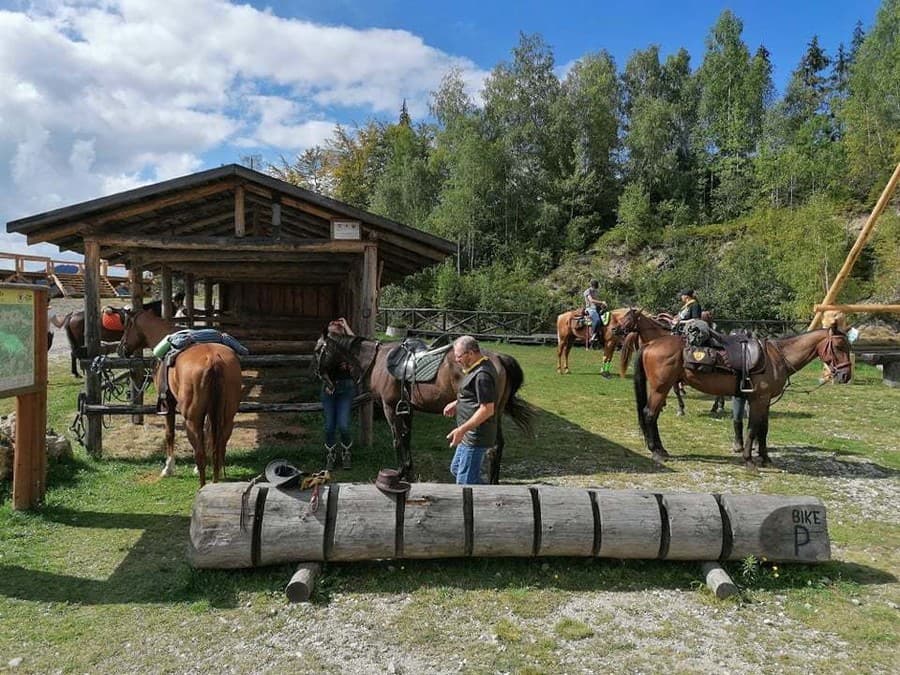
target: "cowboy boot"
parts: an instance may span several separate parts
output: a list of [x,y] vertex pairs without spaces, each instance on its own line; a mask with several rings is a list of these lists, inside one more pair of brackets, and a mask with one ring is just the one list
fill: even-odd
[[351,451],[352,445],[352,441],[347,444],[341,443],[342,453],[342,469],[351,469],[352,458]]
[[326,457],[326,467],[325,467],[327,471],[334,471],[337,459],[337,455],[336,444],[330,446],[325,443]]

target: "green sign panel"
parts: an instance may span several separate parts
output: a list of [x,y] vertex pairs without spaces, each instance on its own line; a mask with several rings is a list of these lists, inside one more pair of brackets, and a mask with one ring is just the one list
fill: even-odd
[[4,286],[0,291],[0,393],[35,386],[34,291],[30,289],[18,289]]

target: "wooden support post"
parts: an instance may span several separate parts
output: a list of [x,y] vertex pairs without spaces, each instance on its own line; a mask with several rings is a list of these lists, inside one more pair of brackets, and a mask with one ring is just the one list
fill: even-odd
[[[821,304],[830,305],[834,303],[840,290],[873,231],[876,221],[886,207],[893,191],[900,180],[900,162],[898,164],[884,189],[876,205],[859,234],[841,269],[833,281]],[[809,325],[808,330],[814,330],[821,325],[823,311],[816,311],[814,317]]]
[[171,270],[166,264],[161,267],[160,282],[161,306],[162,312],[162,317],[171,321],[174,315],[172,299],[172,279]]
[[[378,283],[378,248],[376,243],[366,244],[363,255],[360,302],[361,323],[359,327],[359,334],[372,339],[376,331]],[[360,425],[360,442],[363,446],[371,447],[374,438],[373,427],[374,405],[371,400],[361,405],[359,413]]]
[[[144,298],[143,273],[140,257],[132,256],[130,263],[130,274],[132,301],[132,311],[136,312],[142,310]],[[143,370],[135,368],[131,372],[131,402],[133,406],[142,407],[144,401],[143,392],[137,384],[143,380]],[[142,425],[144,421],[142,413],[135,413],[130,420],[136,425]],[[169,307],[171,313],[171,275],[169,281],[169,291],[167,295],[163,290],[163,303],[165,298],[169,297]]]
[[[87,358],[92,359],[100,354],[100,328],[101,324],[99,282],[100,246],[96,240],[87,239],[84,243],[84,336]],[[102,456],[102,419],[98,416],[88,416],[86,427],[86,449],[91,456],[98,458]],[[97,404],[101,402],[100,376],[89,368],[85,373],[85,391],[88,404]]]
[[209,279],[203,279],[204,297],[204,314],[206,327],[212,327],[213,301],[213,282]]
[[321,571],[321,564],[317,562],[306,562],[300,564],[287,585],[285,591],[287,597],[290,602],[307,602],[310,598],[314,589],[315,582]]
[[236,237],[244,237],[246,233],[245,218],[245,196],[243,186],[238,185],[235,189],[234,218],[234,229]]
[[705,577],[706,584],[717,598],[722,599],[732,596],[738,591],[737,587],[724,569],[717,562],[702,562],[701,568]]
[[194,327],[194,306],[195,284],[195,276],[191,273],[185,274],[185,289],[184,308],[187,319],[189,329]]

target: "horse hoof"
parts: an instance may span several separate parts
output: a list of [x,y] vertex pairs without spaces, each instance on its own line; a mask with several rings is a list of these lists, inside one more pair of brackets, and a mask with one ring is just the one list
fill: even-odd
[[606,372],[602,372],[601,375],[604,379],[610,379],[611,377],[610,373]]
[[732,452],[736,454],[741,454],[743,451],[743,447],[739,445],[733,445],[731,449]]
[[751,460],[746,460],[744,463],[744,468],[748,471],[754,473],[758,472],[758,468],[755,463]]
[[671,457],[667,452],[663,451],[664,452],[652,452],[652,459],[657,463],[662,464]]
[[683,410],[679,409],[676,413],[676,416],[681,417],[685,416],[685,412]]

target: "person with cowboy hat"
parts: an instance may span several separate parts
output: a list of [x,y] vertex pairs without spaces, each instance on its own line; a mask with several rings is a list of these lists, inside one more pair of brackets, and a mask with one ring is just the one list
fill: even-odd
[[695,290],[686,288],[680,291],[679,295],[683,305],[679,311],[676,318],[676,324],[682,322],[689,320],[699,320],[702,316],[702,309],[695,295]]
[[[352,438],[350,426],[352,406],[356,393],[356,385],[352,375],[352,364],[342,361],[334,365],[329,375],[330,383],[326,380],[323,381],[320,399],[323,407],[326,460],[326,470],[330,471],[334,470],[338,459],[337,436],[340,435],[341,453],[341,465],[343,469],[350,469],[352,460]],[[331,321],[326,328],[330,335],[355,335],[344,317]]]
[[463,378],[459,386],[457,398],[446,405],[443,411],[444,416],[456,418],[456,426],[446,437],[456,450],[449,469],[459,484],[477,484],[481,482],[481,468],[485,452],[496,444],[497,432],[497,420],[495,412],[497,385],[497,372],[490,360],[481,351],[478,343],[473,336],[464,335],[456,340],[453,347],[455,361],[462,368]]

